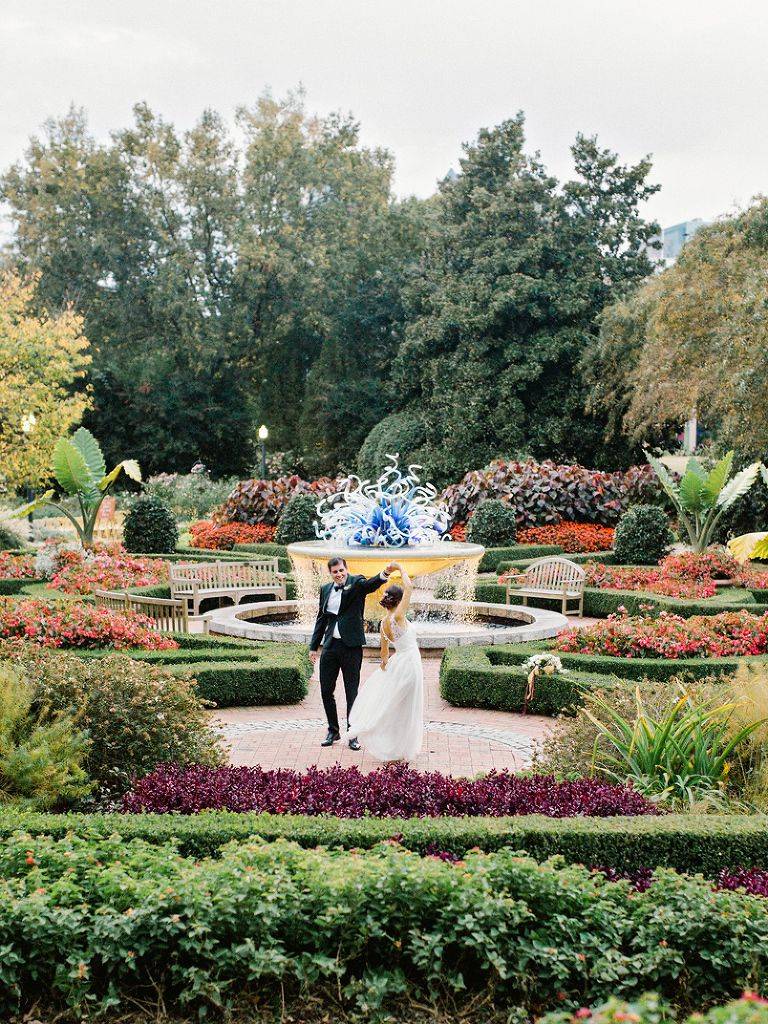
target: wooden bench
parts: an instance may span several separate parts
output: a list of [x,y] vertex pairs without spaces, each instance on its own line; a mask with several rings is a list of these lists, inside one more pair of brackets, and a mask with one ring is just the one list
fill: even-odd
[[248,562],[218,561],[214,563],[169,563],[169,579],[172,597],[176,600],[187,600],[193,613],[198,616],[201,602],[207,598],[224,597],[238,605],[245,596],[260,594],[272,595],[275,599],[287,600],[286,575],[279,571],[277,557]]
[[[93,590],[96,605],[109,608],[114,611],[139,613],[151,620],[153,628],[159,632],[174,632],[189,633],[189,617],[187,601],[134,595],[126,591],[115,591]],[[209,628],[207,620],[203,620],[203,633],[208,633]]]
[[567,615],[569,602],[578,601],[577,615],[583,618],[583,607],[585,580],[585,571],[577,564],[565,558],[554,556],[537,559],[532,562],[522,574],[508,574],[499,579],[506,581],[506,603],[510,604],[513,596],[523,599],[523,604],[527,605],[529,598],[544,598],[561,601],[562,613]]

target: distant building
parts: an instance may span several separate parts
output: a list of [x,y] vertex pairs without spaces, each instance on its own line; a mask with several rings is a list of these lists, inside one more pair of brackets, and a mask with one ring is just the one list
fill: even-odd
[[648,247],[648,255],[658,270],[662,270],[672,265],[676,260],[683,246],[706,222],[700,218],[695,218],[663,229],[658,235],[654,236]]

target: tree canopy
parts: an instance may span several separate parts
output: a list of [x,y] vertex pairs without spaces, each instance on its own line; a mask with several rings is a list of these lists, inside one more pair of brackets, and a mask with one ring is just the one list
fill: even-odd
[[702,228],[685,246],[675,264],[639,287],[632,295],[607,308],[602,317],[599,341],[589,360],[592,408],[609,412],[611,427],[641,441],[667,424],[684,422],[693,412],[715,432],[720,443],[757,455],[768,450],[768,355],[768,199],[760,199],[745,211]]

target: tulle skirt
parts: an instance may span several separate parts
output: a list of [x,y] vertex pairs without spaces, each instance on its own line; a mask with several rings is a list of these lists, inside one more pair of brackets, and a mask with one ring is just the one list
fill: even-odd
[[375,757],[383,761],[413,759],[422,749],[424,725],[423,704],[423,670],[419,651],[415,646],[391,656],[385,670],[377,669],[361,688],[350,713],[350,723],[347,738],[357,738],[363,747]]

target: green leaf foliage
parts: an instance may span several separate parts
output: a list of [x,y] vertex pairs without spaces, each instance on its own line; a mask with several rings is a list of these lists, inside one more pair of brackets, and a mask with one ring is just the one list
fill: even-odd
[[53,473],[62,489],[69,495],[74,495],[79,492],[90,493],[94,487],[94,482],[85,460],[80,450],[68,438],[60,438],[56,443],[53,450],[52,463]]

